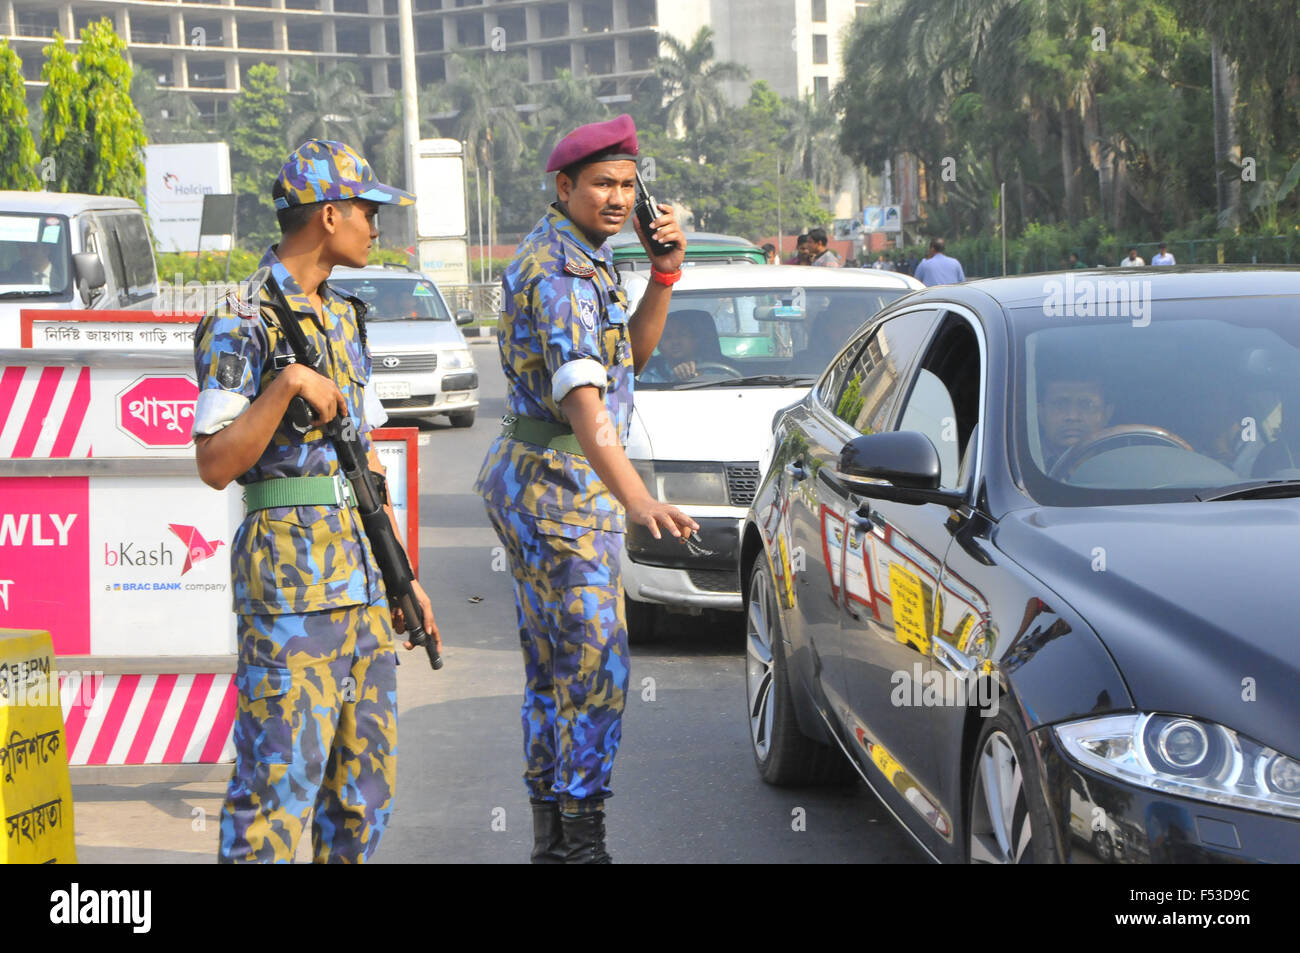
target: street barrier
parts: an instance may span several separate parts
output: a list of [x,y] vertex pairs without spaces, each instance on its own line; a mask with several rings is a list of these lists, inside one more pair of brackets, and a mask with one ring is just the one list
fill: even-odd
[[0,863],[75,863],[73,801],[65,752],[67,748],[59,702],[60,698],[52,644],[49,632],[0,629],[0,818],[4,818],[0,841]]
[[[234,484],[218,493],[199,480],[190,433],[197,393],[192,351],[193,314],[128,315],[115,325],[112,313],[41,311],[22,314],[24,349],[0,350],[0,626],[49,630],[62,673],[60,694],[68,764],[75,782],[224,779],[229,776],[237,692],[235,622],[231,607],[229,546],[244,515],[240,489]],[[371,435],[386,467],[401,534],[418,573],[418,432],[413,428],[382,428]]]

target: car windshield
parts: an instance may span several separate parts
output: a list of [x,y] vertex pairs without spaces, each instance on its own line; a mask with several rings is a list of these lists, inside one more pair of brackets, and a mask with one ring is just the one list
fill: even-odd
[[360,298],[369,306],[366,316],[367,321],[433,320],[450,322],[451,318],[443,300],[432,282],[417,275],[394,274],[371,277],[330,278],[329,285],[335,289]]
[[1017,458],[1029,492],[1048,505],[1087,505],[1205,499],[1232,490],[1300,479],[1300,296],[1148,302],[1115,318],[1070,318],[1045,314],[1046,308],[1012,310],[1017,330],[1016,438]]
[[718,386],[769,386],[812,382],[859,326],[886,305],[906,293],[908,289],[805,288],[678,292],[673,295],[664,331],[656,351],[637,379],[637,387],[653,389]]
[[14,298],[62,296],[69,291],[71,280],[71,261],[68,245],[66,217],[36,214],[0,213],[0,296]]

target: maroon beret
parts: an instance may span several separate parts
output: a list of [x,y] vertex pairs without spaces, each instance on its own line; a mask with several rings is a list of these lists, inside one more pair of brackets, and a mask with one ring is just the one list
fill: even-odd
[[601,161],[617,159],[635,159],[638,154],[637,136],[633,120],[627,113],[610,120],[584,125],[567,135],[557,144],[548,161],[547,172],[555,172],[582,161]]

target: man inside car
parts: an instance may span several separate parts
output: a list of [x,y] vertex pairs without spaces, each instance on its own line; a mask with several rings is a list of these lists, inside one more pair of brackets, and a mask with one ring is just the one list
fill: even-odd
[[1040,431],[1042,436],[1045,472],[1049,472],[1066,451],[1090,438],[1109,424],[1114,408],[1106,399],[1101,381],[1097,379],[1070,379],[1062,377],[1047,380],[1039,404]]
[[658,383],[694,380],[698,375],[696,363],[699,358],[699,340],[692,323],[679,318],[666,323],[660,339],[657,353],[650,359],[638,379],[643,381]]

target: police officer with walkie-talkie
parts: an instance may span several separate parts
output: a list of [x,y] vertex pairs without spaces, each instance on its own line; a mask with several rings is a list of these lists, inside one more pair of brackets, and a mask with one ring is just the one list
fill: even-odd
[[[232,586],[238,638],[236,762],[221,815],[219,858],[224,861],[289,861],[311,812],[313,856],[317,862],[362,861],[372,858],[391,815],[395,785],[397,717],[394,627],[432,636],[431,660],[442,644],[428,599],[392,538],[373,543],[385,513],[381,464],[366,434],[386,418],[369,387],[370,357],[364,334],[364,303],[330,289],[326,280],[333,266],[365,266],[381,206],[412,204],[413,196],[378,182],[369,166],[354,150],[340,143],[311,139],[290,156],[272,190],[283,240],[268,250],[245,291],[202,319],[194,337],[199,394],[193,428],[199,472],[205,482],[221,490],[233,480],[243,485],[246,515],[231,543]],[[423,618],[411,621],[397,608],[404,603]]]
[[[576,129],[556,146],[547,169],[556,172],[557,200],[524,240],[504,275],[498,342],[507,385],[507,412],[502,433],[490,446],[476,485],[511,565],[526,683],[522,715],[526,785],[534,820],[533,862],[607,862],[603,807],[620,738],[628,671],[627,634],[619,567],[621,537],[628,520],[646,526],[654,536],[687,537],[699,527],[678,509],[652,496],[624,452],[631,414],[633,374],[647,363],[663,331],[673,284],[680,279],[686,240],[671,208],[653,202],[638,183],[636,130],[629,115]],[[635,312],[630,315],[606,239],[618,232],[635,209],[635,227],[652,262],[652,279]]]

